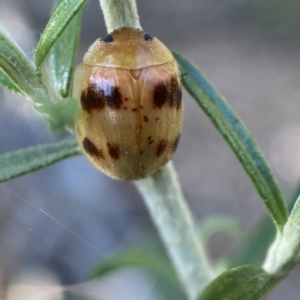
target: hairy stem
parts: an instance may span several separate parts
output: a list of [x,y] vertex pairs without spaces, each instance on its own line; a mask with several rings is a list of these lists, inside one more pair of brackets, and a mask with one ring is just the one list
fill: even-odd
[[270,247],[263,264],[263,268],[269,273],[281,278],[287,275],[292,268],[299,262],[300,242],[300,201],[299,197],[295,204],[286,224],[285,225],[282,233],[277,233],[276,238],[273,243]]
[[100,4],[103,12],[106,25],[108,33],[116,29],[123,27],[129,27],[142,29],[139,20],[139,16],[137,11],[136,0],[100,0]]
[[187,293],[192,300],[213,277],[213,273],[210,266],[205,250],[195,230],[193,220],[182,193],[175,170],[171,162],[159,172],[152,176],[135,182],[138,189],[141,193],[151,215],[152,219],[156,226],[169,255],[178,274],[183,283]]

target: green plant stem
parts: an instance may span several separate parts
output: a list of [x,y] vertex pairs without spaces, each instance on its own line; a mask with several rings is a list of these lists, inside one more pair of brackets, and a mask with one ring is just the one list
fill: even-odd
[[37,94],[34,98],[34,99],[33,103],[35,107],[37,107],[45,105],[51,105],[55,104],[59,102],[63,99],[59,92],[55,87],[52,82],[47,72],[45,67],[43,67],[38,74],[38,77],[40,81],[40,94]]
[[282,277],[286,276],[291,269],[299,262],[300,244],[300,199],[299,197],[295,204],[287,222],[284,228],[282,233],[277,233],[276,238],[273,243],[269,249],[262,267],[269,273],[274,275],[278,277]]
[[282,242],[282,233],[277,233],[275,240],[273,242],[269,248],[266,256],[262,266],[264,270],[270,274],[278,276],[278,275],[283,273],[282,270],[283,266],[285,266],[290,259],[290,254],[289,257],[286,257],[286,253],[280,253],[280,251],[277,251],[281,248]]
[[139,21],[139,17],[135,0],[100,0],[100,4],[103,12],[106,25],[108,33],[116,29],[123,27],[129,27],[142,29]]
[[134,182],[143,196],[145,202],[151,215],[152,219],[156,226],[173,264],[179,276],[183,283],[187,293],[192,300],[213,277],[213,273],[203,246],[200,241],[195,230],[193,219],[183,196],[173,164],[171,162],[153,176]]

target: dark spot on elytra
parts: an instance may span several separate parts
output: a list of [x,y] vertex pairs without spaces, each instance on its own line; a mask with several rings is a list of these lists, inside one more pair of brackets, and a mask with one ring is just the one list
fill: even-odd
[[156,118],[155,121],[157,121],[161,118]]
[[91,155],[91,156],[99,158],[103,158],[103,154],[101,149],[100,151],[91,141],[91,140],[85,137],[82,143],[83,147],[87,154]]
[[147,116],[144,116],[144,122],[148,122],[149,120]]
[[175,106],[178,110],[181,106],[182,94],[181,88],[179,82],[176,77],[171,77],[169,81],[168,98],[171,107]]
[[156,151],[156,156],[158,157],[162,155],[165,151],[167,145],[167,141],[164,139],[162,139],[157,146]]
[[112,87],[110,92],[111,93],[106,96],[107,104],[111,109],[119,109],[121,107],[122,103],[122,97],[119,91],[119,88],[117,87]]
[[123,107],[123,109],[127,110],[127,107]]
[[164,82],[158,82],[155,87],[154,92],[153,98],[154,106],[155,107],[161,108],[167,100],[167,88]]
[[178,135],[174,141],[171,146],[171,154],[173,154],[176,150],[177,149],[180,138],[181,135],[179,133]]
[[141,150],[140,153],[141,156],[143,154],[145,150]]
[[82,91],[81,96],[81,103],[83,110],[89,111],[94,110],[101,110],[104,108],[105,104],[105,98],[103,94],[103,89],[99,90],[98,86],[95,84],[90,84],[87,89]]
[[144,34],[144,38],[146,41],[150,41],[154,39],[153,38],[150,34],[146,33]]
[[171,107],[176,107],[178,110],[181,106],[181,104],[182,94],[180,84],[176,77],[172,76],[167,79],[168,80],[162,81],[157,83],[154,89],[153,100],[154,104],[154,108],[155,107],[161,108],[167,101]]
[[131,112],[136,112],[137,110],[137,108],[135,108],[131,110],[133,111]]
[[141,104],[140,108],[143,109],[143,106]]
[[113,42],[113,38],[111,34],[106,35],[103,39],[103,41],[109,43],[109,42]]
[[149,145],[151,145],[154,141],[152,138],[152,136],[149,136],[147,139]]
[[119,159],[120,153],[120,149],[118,145],[117,144],[107,143],[108,152],[111,158],[115,160]]
[[119,109],[122,104],[122,97],[119,91],[119,87],[111,87],[110,85],[103,82],[102,84],[103,86],[95,83],[91,83],[87,88],[87,89],[82,91],[81,98],[81,104],[83,109],[89,112],[93,110],[102,110],[106,104],[112,109]]

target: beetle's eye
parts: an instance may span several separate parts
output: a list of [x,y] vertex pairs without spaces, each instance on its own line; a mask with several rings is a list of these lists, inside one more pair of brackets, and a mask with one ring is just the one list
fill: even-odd
[[113,42],[113,38],[112,35],[109,34],[107,35],[103,38],[103,41],[109,43],[109,42]]
[[147,33],[144,34],[144,38],[146,41],[150,41],[154,38],[152,36]]

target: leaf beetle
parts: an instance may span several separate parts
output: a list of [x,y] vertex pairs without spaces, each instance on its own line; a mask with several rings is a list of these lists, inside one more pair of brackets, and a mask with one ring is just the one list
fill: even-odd
[[73,85],[73,96],[80,101],[80,108],[75,126],[76,135],[83,152],[94,165],[106,174],[116,179],[125,180],[137,180],[153,174],[169,161],[176,150],[182,129],[183,111],[180,76],[177,64],[172,54],[163,43],[141,30],[127,27],[123,27],[112,32],[102,39],[97,39],[90,47],[84,56],[82,63],[78,65],[75,71]]

